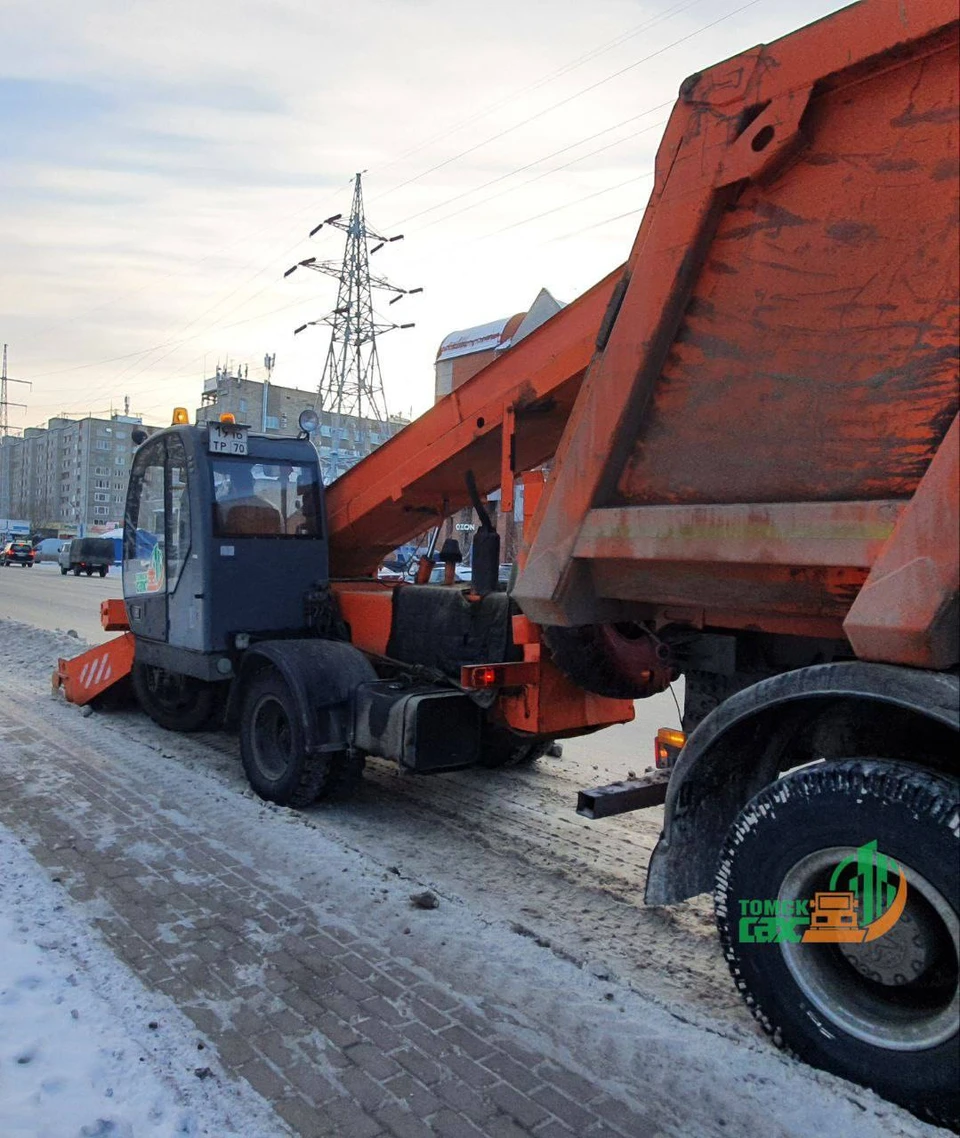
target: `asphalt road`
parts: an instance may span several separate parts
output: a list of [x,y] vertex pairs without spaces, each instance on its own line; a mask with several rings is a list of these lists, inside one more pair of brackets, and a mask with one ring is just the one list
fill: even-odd
[[89,643],[99,643],[117,634],[104,632],[100,624],[100,603],[107,598],[116,598],[122,595],[120,567],[113,567],[105,578],[68,575],[62,576],[55,562],[43,562],[29,570],[18,566],[0,567],[0,616],[50,630],[74,630]]

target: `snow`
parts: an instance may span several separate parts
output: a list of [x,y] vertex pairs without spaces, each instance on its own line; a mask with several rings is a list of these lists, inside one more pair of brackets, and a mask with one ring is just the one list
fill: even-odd
[[500,344],[501,337],[511,317],[506,317],[495,321],[450,333],[444,338],[437,356],[437,363],[476,352],[497,348]]
[[85,921],[11,834],[0,826],[0,1132],[4,1138],[174,1138],[283,1135],[287,1133],[249,1087],[231,1083],[192,1026],[165,997],[147,991],[90,932]]
[[[75,709],[50,700],[46,680],[57,655],[74,655],[85,646],[79,639],[0,619],[9,668],[0,692],[31,724],[49,749],[88,748],[103,776],[122,768],[136,795],[155,796],[157,814],[197,834],[303,901],[304,911],[387,948],[392,961],[448,989],[517,1040],[627,1102],[639,1096],[657,1105],[665,1136],[767,1133],[772,1118],[780,1135],[869,1138],[882,1133],[912,1138],[939,1133],[863,1089],[801,1065],[760,1039],[748,1018],[722,1020],[715,1011],[732,992],[725,972],[684,973],[697,987],[685,1005],[657,986],[664,948],[688,968],[702,916],[695,907],[659,915],[598,891],[580,894],[560,870],[573,849],[597,840],[607,852],[597,859],[597,882],[620,888],[606,861],[642,855],[641,831],[608,829],[599,839],[568,811],[569,844],[559,844],[536,797],[547,796],[552,776],[504,771],[495,785],[468,773],[419,782],[375,769],[358,804],[296,813],[261,803],[245,787],[232,741],[170,736],[132,712],[81,718]],[[274,1137],[287,1133],[253,1090],[228,1078],[198,1032],[167,998],[147,990],[102,942],[90,924],[97,911],[73,901],[0,826],[0,1138],[156,1138],[181,1135]],[[604,927],[619,911],[628,914],[634,955],[643,965],[631,986],[617,977]],[[123,847],[180,881],[190,878],[188,863],[141,838]],[[426,887],[439,895],[439,909],[412,914],[408,897]],[[106,849],[124,840],[103,823],[90,837]],[[590,934],[580,946],[567,932],[565,908]],[[550,876],[538,868],[540,828]],[[697,1003],[719,984],[720,1004]],[[279,947],[261,933],[264,953]]]

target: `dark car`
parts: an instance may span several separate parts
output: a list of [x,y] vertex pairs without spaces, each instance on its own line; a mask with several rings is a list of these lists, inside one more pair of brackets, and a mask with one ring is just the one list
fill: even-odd
[[17,564],[27,567],[33,567],[35,560],[35,552],[29,541],[19,541],[15,540],[6,544],[2,552],[2,565],[7,566]]
[[62,548],[58,556],[58,561],[62,576],[71,571],[78,577],[82,572],[91,577],[95,571],[102,577],[106,576],[110,566],[114,563],[115,547],[112,539],[96,538],[78,538],[71,541]]

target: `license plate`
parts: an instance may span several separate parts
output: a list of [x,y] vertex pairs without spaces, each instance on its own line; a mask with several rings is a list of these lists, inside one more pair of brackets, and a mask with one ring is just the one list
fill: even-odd
[[224,454],[234,456],[246,456],[248,452],[248,428],[244,427],[220,423],[210,423],[209,427],[208,452],[216,454]]

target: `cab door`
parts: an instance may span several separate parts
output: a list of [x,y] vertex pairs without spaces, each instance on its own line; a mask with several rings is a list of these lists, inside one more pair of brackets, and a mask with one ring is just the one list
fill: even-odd
[[192,533],[186,458],[183,442],[177,434],[164,434],[146,442],[135,455],[129,483],[124,524],[123,589],[131,630],[140,638],[161,642],[170,642],[171,603],[177,596],[177,589],[190,554]]
[[131,630],[140,638],[165,642],[167,638],[167,601],[165,547],[165,513],[164,509],[166,450],[165,439],[161,436],[148,441],[136,453],[130,475],[124,521],[123,590]]

